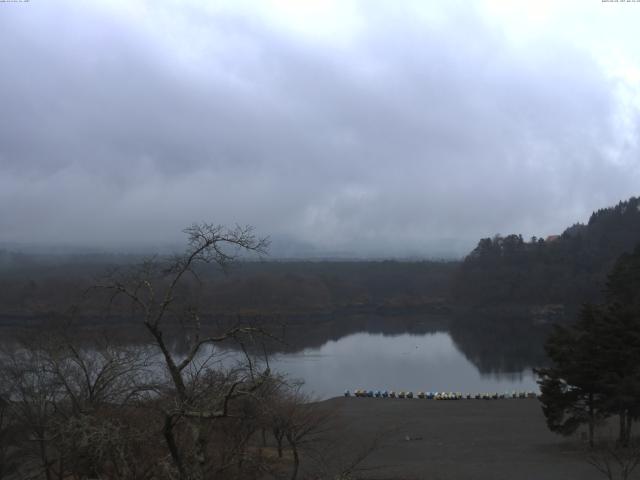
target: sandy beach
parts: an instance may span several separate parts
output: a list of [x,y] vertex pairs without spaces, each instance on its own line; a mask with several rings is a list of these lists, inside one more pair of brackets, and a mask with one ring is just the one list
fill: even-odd
[[323,403],[339,411],[346,425],[345,430],[336,441],[355,451],[370,439],[381,436],[380,447],[362,464],[368,468],[365,478],[429,479],[433,480],[456,479],[498,480],[503,479],[541,480],[594,479],[604,478],[585,459],[586,446],[576,438],[567,439],[554,434],[547,429],[539,401],[534,399],[434,401],[435,400],[357,398],[332,398]]

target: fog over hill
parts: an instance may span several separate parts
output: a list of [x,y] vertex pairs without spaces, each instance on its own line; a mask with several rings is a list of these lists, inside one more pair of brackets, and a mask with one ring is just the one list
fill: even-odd
[[[453,239],[436,240],[426,243],[419,248],[412,249],[399,245],[388,244],[383,248],[356,248],[330,249],[303,242],[287,236],[275,235],[269,237],[269,247],[266,255],[258,256],[254,255],[240,256],[244,260],[263,260],[272,261],[305,260],[325,261],[340,260],[382,260],[389,259],[402,261],[439,260],[454,260],[463,258],[469,251],[469,242]],[[184,251],[184,245],[177,241],[172,243],[128,242],[114,242],[101,245],[65,243],[0,242],[0,250],[39,256],[97,256],[130,255],[138,258],[142,256],[175,254]]]
[[24,244],[134,250],[183,244],[181,230],[193,222],[254,225],[260,234],[273,236],[273,254],[278,257],[458,257],[471,249],[479,237],[513,231],[547,237],[576,220],[586,221],[591,210],[635,194],[640,180],[638,131],[640,124],[640,44],[635,37],[638,6],[584,1],[507,3],[489,0],[440,2],[305,1],[109,1],[81,2],[57,1],[0,4],[0,64],[0,241]]

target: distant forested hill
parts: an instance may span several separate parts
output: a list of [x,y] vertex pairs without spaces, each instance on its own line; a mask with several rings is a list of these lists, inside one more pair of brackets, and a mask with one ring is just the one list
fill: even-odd
[[562,304],[575,305],[588,300],[598,300],[601,296],[606,276],[618,256],[633,249],[640,241],[640,199],[633,197],[615,206],[598,210],[592,214],[587,225],[576,224],[566,229],[560,236],[543,239],[533,238],[526,240],[520,235],[497,236],[480,240],[477,246],[464,260],[453,282],[453,297],[459,302],[475,305],[510,304]]
[[[413,262],[389,261],[331,261],[257,262],[240,262],[232,267],[230,275],[225,276],[216,268],[203,266],[199,274],[202,285],[198,281],[186,282],[185,292],[179,292],[193,304],[198,303],[203,311],[218,314],[253,313],[322,313],[340,311],[372,310],[385,313],[408,310],[417,311],[442,309],[449,295],[451,279],[458,266],[458,262],[417,261]],[[126,268],[140,259],[131,257],[87,256],[53,257],[18,254],[0,251],[0,324],[3,318],[67,311],[70,306],[83,303],[85,311],[97,314],[105,310],[106,302],[82,295],[89,286],[102,282],[101,278],[107,271]]]

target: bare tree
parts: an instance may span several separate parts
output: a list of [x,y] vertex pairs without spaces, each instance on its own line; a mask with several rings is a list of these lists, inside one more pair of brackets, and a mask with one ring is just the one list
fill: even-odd
[[[115,434],[127,430],[127,438],[132,437],[135,422],[129,421],[127,409],[139,386],[146,363],[143,349],[124,348],[101,342],[81,346],[73,342],[65,330],[48,330],[26,342],[5,348],[0,359],[0,384],[6,389],[4,396],[3,420],[14,433],[7,449],[14,458],[19,458],[19,477],[55,479],[68,478],[71,473],[97,473],[103,468],[130,473],[130,466],[139,466],[145,463],[129,455],[125,466],[122,457],[117,465],[95,455],[101,450],[117,453],[115,446],[131,447],[131,441],[123,441],[125,436]],[[112,478],[139,478],[139,475],[113,474]],[[128,448],[127,452],[132,454],[136,449]]]
[[[169,382],[162,391],[163,435],[178,477],[182,479],[203,478],[218,467],[213,461],[210,447],[209,422],[234,416],[229,403],[241,397],[254,395],[269,375],[268,369],[256,375],[250,363],[248,370],[237,369],[227,375],[211,377],[193,376],[194,371],[203,370],[195,365],[198,357],[206,346],[261,333],[251,326],[237,325],[217,335],[203,335],[199,313],[196,307],[179,301],[180,289],[189,276],[200,283],[198,267],[204,264],[214,264],[226,270],[231,262],[242,252],[264,253],[269,241],[255,237],[251,227],[238,227],[231,229],[206,223],[193,225],[185,230],[188,237],[188,248],[184,254],[165,261],[154,259],[123,275],[114,275],[100,287],[112,292],[112,301],[122,296],[129,302],[133,312],[139,317],[161,354]],[[167,340],[164,329],[167,321],[177,321],[190,331],[186,337],[186,353],[180,355],[174,352]]]
[[45,353],[40,349],[22,349],[2,353],[2,369],[0,373],[0,383],[6,387],[9,406],[4,412],[12,415],[10,420],[21,433],[13,440],[13,449],[19,451],[21,459],[20,475],[39,473],[48,480],[56,478],[57,457],[59,452],[54,443],[55,437],[55,419],[56,405],[63,395],[60,386],[47,370],[48,363]]
[[[117,343],[107,336],[93,336],[82,342],[73,323],[43,331],[41,335],[5,351],[0,360],[0,473],[23,479],[65,480],[87,478],[106,478],[124,480],[231,478],[262,478],[290,468],[292,480],[298,478],[302,458],[320,458],[315,452],[326,440],[324,435],[330,427],[331,414],[302,394],[299,386],[270,371],[263,340],[269,335],[253,325],[242,323],[215,329],[202,322],[196,292],[205,293],[207,264],[224,269],[243,252],[263,253],[268,241],[256,238],[249,227],[226,228],[203,223],[187,228],[188,248],[183,255],[170,258],[155,257],[122,271],[113,271],[90,292],[105,294],[110,311],[131,316],[139,322],[149,339],[141,345]],[[273,432],[277,442],[278,458],[264,448],[267,430]],[[224,354],[227,342],[236,342],[238,348],[232,362]],[[292,454],[284,459],[283,450]],[[262,444],[257,433],[263,432]]]
[[10,404],[8,397],[8,391],[5,391],[6,385],[0,384],[0,478],[5,478],[15,474],[18,470],[20,463],[20,458],[14,444],[13,440],[18,433],[15,423],[11,417]]
[[602,474],[609,480],[628,480],[640,462],[640,442],[631,440],[626,445],[607,439],[599,442],[586,453],[586,461]]
[[291,385],[283,383],[286,387],[270,397],[266,407],[269,423],[276,443],[279,458],[283,458],[283,443],[285,439],[291,452],[293,463],[291,475],[292,480],[297,478],[299,472],[302,453],[310,451],[324,440],[323,434],[327,432],[330,428],[333,413],[319,404],[312,402],[310,397],[301,392],[301,383]]

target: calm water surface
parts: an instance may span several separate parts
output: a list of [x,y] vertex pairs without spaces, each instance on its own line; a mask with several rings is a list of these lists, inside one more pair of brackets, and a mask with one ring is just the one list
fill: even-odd
[[388,336],[382,334],[362,333],[351,334],[334,341],[329,341],[319,348],[310,348],[294,354],[280,354],[269,360],[272,370],[287,374],[291,379],[304,379],[306,392],[322,399],[340,395],[347,389],[352,391],[357,388],[376,390],[483,392],[522,390],[537,390],[534,373],[530,370],[515,374],[482,374],[458,349],[447,332],[424,334],[403,334]]

